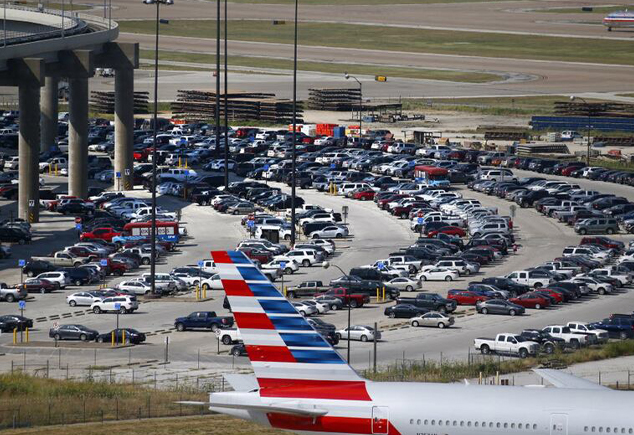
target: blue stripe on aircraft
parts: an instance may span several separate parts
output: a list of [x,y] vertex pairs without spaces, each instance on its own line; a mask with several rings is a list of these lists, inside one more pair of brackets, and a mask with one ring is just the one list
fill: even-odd
[[282,297],[281,293],[272,285],[268,283],[256,284],[250,283],[252,284],[247,284],[255,296],[264,297]]
[[277,331],[278,330],[307,331],[314,330],[306,321],[303,317],[283,317],[269,316],[270,319]]
[[304,334],[284,333],[280,333],[280,335],[284,341],[287,346],[294,347],[329,347],[329,344],[323,339],[321,335],[317,333],[313,334]]
[[258,300],[258,301],[264,310],[267,314],[297,314],[295,307],[286,300]]
[[291,353],[298,363],[307,363],[330,364],[345,364],[345,361],[342,360],[338,353],[333,350],[326,351],[304,350],[297,350],[291,349]]

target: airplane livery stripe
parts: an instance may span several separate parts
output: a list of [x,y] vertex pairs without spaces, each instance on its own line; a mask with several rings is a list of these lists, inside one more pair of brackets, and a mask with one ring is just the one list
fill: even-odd
[[215,263],[222,264],[233,264],[233,261],[227,251],[212,251],[211,254],[212,258]]
[[261,377],[257,379],[261,388],[260,393],[261,397],[296,398],[316,399],[345,400],[372,401],[367,391],[365,381],[340,381],[293,379],[263,378]]
[[281,337],[288,346],[313,347],[322,347],[327,348],[329,347],[328,343],[324,340],[320,334],[307,334],[285,333],[280,333]]
[[221,281],[226,294],[228,297],[235,296],[242,296],[253,297],[254,295],[248,284],[242,280],[226,280],[222,279]]
[[247,329],[275,329],[269,318],[266,314],[262,313],[244,313],[234,312],[234,316],[237,324],[240,329],[246,328]]
[[280,362],[296,362],[296,359],[288,348],[284,346],[270,346],[248,345],[246,347],[249,358],[253,361]]
[[327,350],[329,351],[313,350],[299,350],[291,349],[291,352],[297,362],[305,363],[324,364],[346,364],[335,351]]
[[362,434],[385,433],[388,435],[400,435],[400,432],[387,420],[382,420],[374,421],[370,418],[349,417],[337,416],[323,416],[315,418],[307,416],[297,416],[285,414],[273,413],[268,413],[267,417],[271,426],[275,428],[295,431],[300,432],[322,432],[333,433]]
[[[212,251],[211,255],[216,265],[235,319],[235,325],[239,329],[257,378],[266,383],[270,397],[283,397],[328,398],[343,400],[369,400],[364,382],[328,342],[307,321],[297,310],[241,251]],[[283,384],[284,388],[273,388]]]

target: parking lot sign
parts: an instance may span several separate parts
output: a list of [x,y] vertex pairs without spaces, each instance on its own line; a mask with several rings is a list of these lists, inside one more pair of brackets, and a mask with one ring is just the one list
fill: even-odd
[[265,171],[268,171],[270,167],[270,166],[269,164],[265,164],[263,168]]
[[331,163],[330,168],[332,169],[336,169],[336,165],[335,163]]
[[385,263],[383,262],[378,262],[378,268],[381,270],[385,269]]
[[19,303],[19,309],[24,310],[26,305],[26,302],[24,300],[20,300]]
[[19,267],[24,267],[26,265],[26,261],[24,259],[20,259],[18,263]]
[[106,267],[107,265],[108,267],[108,263],[107,259],[101,259],[100,262],[100,266]]
[[419,223],[417,224],[422,224],[424,221],[422,217],[418,217],[417,222]]
[[116,178],[119,179],[121,178],[121,172],[116,172],[115,175]]
[[280,262],[280,267],[281,269],[285,269],[286,267],[286,262],[282,262],[284,261]]
[[116,309],[117,311],[121,309],[121,303],[118,303],[118,302],[114,304],[115,311]]
[[201,259],[199,262],[198,260],[198,265],[201,269],[203,267],[204,263]]
[[77,223],[75,226],[76,229],[80,231],[82,230],[82,225],[81,223]]
[[255,221],[250,219],[250,220],[247,221],[247,225],[249,228],[253,228],[255,224]]

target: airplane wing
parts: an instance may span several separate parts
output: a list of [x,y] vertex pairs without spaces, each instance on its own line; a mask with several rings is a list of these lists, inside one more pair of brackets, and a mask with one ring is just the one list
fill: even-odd
[[562,372],[558,370],[548,369],[533,369],[534,372],[551,383],[557,388],[580,389],[588,389],[603,390],[608,388],[570,374]]
[[201,406],[210,405],[214,408],[218,408],[237,409],[249,411],[256,411],[268,413],[275,413],[292,415],[310,417],[318,417],[326,415],[328,411],[324,409],[316,408],[304,408],[291,406],[277,405],[261,405],[239,404],[222,404],[206,402],[190,401],[178,401],[174,403],[193,406]]

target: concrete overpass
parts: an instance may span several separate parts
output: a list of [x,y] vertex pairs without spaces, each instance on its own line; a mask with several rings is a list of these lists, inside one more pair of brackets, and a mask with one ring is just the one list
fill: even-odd
[[115,72],[115,171],[122,175],[119,184],[122,189],[132,188],[134,112],[134,71],[139,65],[138,43],[115,43],[119,33],[117,22],[88,15],[72,14],[17,7],[7,7],[2,18],[2,47],[0,51],[0,86],[18,87],[19,115],[19,217],[32,222],[39,221],[39,152],[48,150],[55,144],[58,128],[58,83],[61,78],[67,79],[69,84],[69,194],[84,198],[87,194],[88,119],[89,101],[88,79],[93,76],[96,68],[113,68]]

